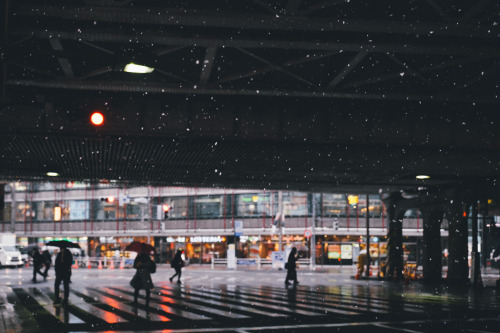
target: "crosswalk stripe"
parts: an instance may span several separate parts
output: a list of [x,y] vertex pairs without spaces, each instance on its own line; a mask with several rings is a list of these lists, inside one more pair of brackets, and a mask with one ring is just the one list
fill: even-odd
[[[225,311],[217,309],[204,306],[201,306],[189,301],[188,299],[178,297],[161,292],[158,296],[163,296],[166,298],[159,301],[163,304],[167,304],[171,306],[177,306],[183,309],[191,311],[196,313],[205,315],[209,317],[216,318],[224,319],[225,320],[250,318],[249,316],[243,315],[237,313]],[[119,289],[123,291],[123,288],[119,288]]]
[[[210,318],[174,308],[161,304],[157,302],[158,298],[154,296],[154,292],[152,292],[150,306],[150,308],[154,310],[156,306],[156,311],[163,316],[164,316],[173,320],[209,320]],[[114,297],[115,299],[119,299],[130,302],[133,300],[133,296],[118,291],[111,288],[102,288],[102,292],[103,292],[107,295]]]
[[84,321],[69,312],[68,308],[56,307],[53,305],[54,300],[50,298],[47,294],[43,293],[40,289],[34,288],[28,288],[28,294],[32,297],[51,314],[62,322],[65,323],[83,323]]
[[141,309],[142,308],[132,306],[122,301],[118,300],[113,297],[107,296],[104,292],[97,289],[91,288],[87,288],[86,290],[89,296],[95,296],[99,297],[99,300],[111,306],[116,309],[123,311],[131,315],[137,316],[142,318],[146,318],[152,321],[170,321],[170,319],[164,316],[146,311]]
[[[249,315],[253,315],[269,317],[287,317],[284,314],[274,313],[267,311],[260,310],[252,304],[252,307],[248,307],[248,302],[242,302],[240,301],[236,302],[231,300],[226,297],[224,298],[218,295],[202,292],[204,291],[198,291],[190,287],[188,295],[189,299],[193,300],[197,300],[209,306],[229,307],[231,311],[237,310],[241,313],[245,313]],[[169,289],[164,287],[160,290],[170,291]],[[244,304],[243,306],[239,304]]]

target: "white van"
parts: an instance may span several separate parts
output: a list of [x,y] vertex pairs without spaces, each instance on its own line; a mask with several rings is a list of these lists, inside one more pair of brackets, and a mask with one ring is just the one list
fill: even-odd
[[23,265],[22,256],[19,250],[13,245],[0,245],[0,266],[21,266]]

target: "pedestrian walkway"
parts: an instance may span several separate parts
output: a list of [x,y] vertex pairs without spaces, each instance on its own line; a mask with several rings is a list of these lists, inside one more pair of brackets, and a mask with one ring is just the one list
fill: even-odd
[[392,283],[372,280],[368,281],[352,280],[350,274],[331,274],[303,271],[299,273],[300,284],[296,287],[284,287],[284,272],[270,271],[265,272],[212,270],[197,268],[192,268],[184,270],[181,285],[168,282],[169,269],[162,268],[157,273],[149,307],[145,306],[144,292],[142,292],[137,306],[133,306],[133,289],[127,284],[134,272],[121,270],[96,274],[91,271],[75,272],[68,306],[54,306],[53,280],[46,283],[15,285],[1,288],[0,301],[4,331],[9,333],[18,332],[47,332],[144,331],[167,330],[186,332],[308,332],[312,329],[316,332],[339,330],[349,332],[418,331],[465,331],[498,332],[500,307],[495,289],[491,288],[478,292],[471,290],[451,290],[445,287],[431,288],[418,284]]

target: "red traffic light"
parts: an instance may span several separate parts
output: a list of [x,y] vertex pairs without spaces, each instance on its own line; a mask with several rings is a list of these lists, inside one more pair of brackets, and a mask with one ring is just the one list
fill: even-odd
[[170,206],[166,204],[164,204],[163,203],[162,208],[164,212],[168,212],[170,210]]
[[102,113],[97,111],[93,112],[90,118],[91,123],[95,126],[101,126],[104,122],[104,117]]

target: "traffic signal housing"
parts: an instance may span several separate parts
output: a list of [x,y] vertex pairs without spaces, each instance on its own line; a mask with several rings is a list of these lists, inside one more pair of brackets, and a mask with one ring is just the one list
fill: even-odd
[[104,197],[100,198],[100,201],[105,201],[109,203],[113,203],[115,200],[116,199],[112,196],[108,196],[110,197]]
[[167,204],[163,204],[162,207],[164,214],[164,220],[167,220],[169,217],[170,206]]

